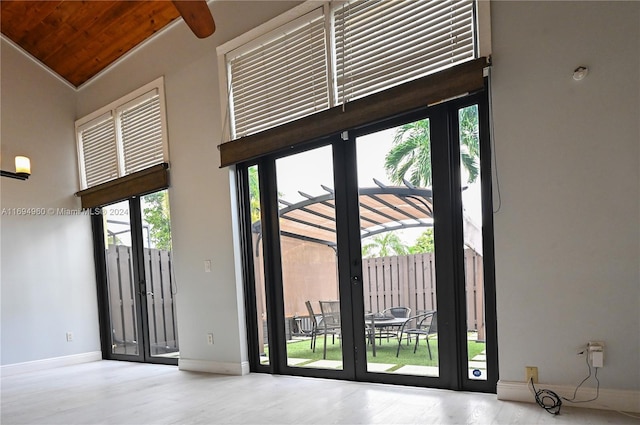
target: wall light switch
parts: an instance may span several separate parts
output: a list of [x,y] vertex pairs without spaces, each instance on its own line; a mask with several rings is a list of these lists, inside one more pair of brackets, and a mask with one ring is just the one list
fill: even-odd
[[212,267],[211,260],[205,260],[204,262],[204,266],[205,272],[210,273],[212,269],[210,268]]

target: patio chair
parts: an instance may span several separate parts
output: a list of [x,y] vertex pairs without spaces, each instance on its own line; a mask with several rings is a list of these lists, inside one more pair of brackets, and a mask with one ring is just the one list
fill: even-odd
[[[407,307],[393,307],[385,309],[380,313],[384,316],[396,318],[409,318],[411,315],[411,309]],[[382,337],[386,336],[388,342],[390,336],[398,337],[398,333],[400,326],[394,325],[395,326],[390,326],[379,329],[378,339],[382,342]]]
[[339,301],[319,301],[322,317],[318,325],[319,326],[319,330],[324,336],[323,359],[326,359],[326,353],[327,335],[332,335],[332,343],[335,343],[335,336],[340,336],[341,328],[340,306]]
[[318,328],[318,320],[319,316],[317,316],[314,312],[310,301],[306,301],[305,304],[309,314],[312,326],[310,334],[311,338],[310,343],[310,347],[314,353],[315,351],[315,339],[317,334]]
[[412,317],[401,327],[398,339],[398,346],[396,356],[398,358],[403,336],[406,336],[409,340],[413,334],[416,338],[414,349],[416,353],[421,335],[425,337],[429,354],[429,358],[432,359],[432,355],[429,342],[430,335],[437,334],[437,311],[430,311],[428,312],[422,313]]
[[325,345],[323,354],[323,358],[326,358],[326,335],[332,335],[332,343],[335,343],[335,335],[339,334],[339,326],[337,330],[332,326],[324,321],[323,315],[319,315],[315,314],[310,301],[306,301],[305,304],[307,308],[312,324],[312,328],[310,334],[311,338],[310,347],[313,352],[315,353],[317,336],[320,335],[325,335]]

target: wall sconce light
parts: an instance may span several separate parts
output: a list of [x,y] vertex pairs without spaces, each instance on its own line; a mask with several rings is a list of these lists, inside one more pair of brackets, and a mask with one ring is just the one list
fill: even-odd
[[30,159],[25,156],[15,156],[15,166],[16,172],[12,172],[1,170],[0,171],[2,177],[7,177],[22,180],[28,179],[31,173]]

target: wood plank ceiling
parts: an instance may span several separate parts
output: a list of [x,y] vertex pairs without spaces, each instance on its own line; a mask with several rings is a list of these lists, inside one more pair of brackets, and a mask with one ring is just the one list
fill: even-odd
[[170,1],[166,1],[50,0],[41,1],[27,0],[1,0],[0,5],[0,31],[8,38],[74,86],[80,86],[137,45],[181,15]]

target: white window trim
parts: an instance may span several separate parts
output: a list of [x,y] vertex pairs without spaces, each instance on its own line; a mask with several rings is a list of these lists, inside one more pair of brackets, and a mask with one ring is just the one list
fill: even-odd
[[[164,81],[164,77],[161,76],[128,94],[89,114],[77,120],[75,124],[76,143],[79,167],[80,189],[87,189],[87,184],[84,172],[85,168],[82,144],[80,133],[84,128],[92,126],[108,119],[114,118],[123,108],[126,109],[144,101],[157,94],[160,96],[160,108],[162,135],[162,150],[164,162],[169,162],[169,154]],[[122,150],[122,142],[120,139],[120,131],[116,131],[117,143],[117,151],[118,171],[120,176],[124,176],[124,158]],[[116,127],[120,126],[119,120],[116,120]]]

